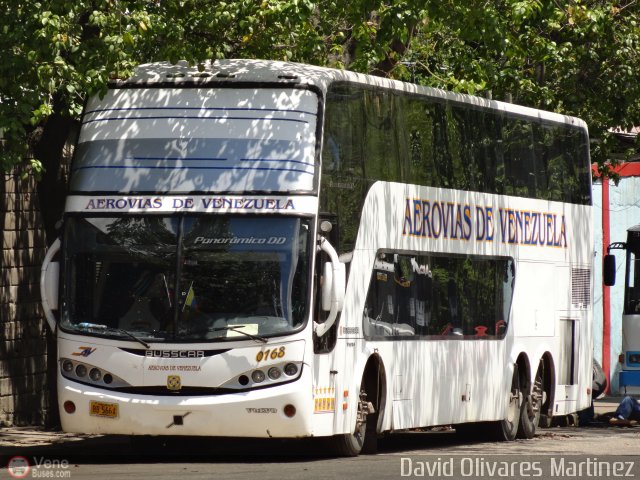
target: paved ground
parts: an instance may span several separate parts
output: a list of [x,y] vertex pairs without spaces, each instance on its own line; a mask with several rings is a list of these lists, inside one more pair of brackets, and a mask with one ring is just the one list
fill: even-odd
[[[83,450],[93,447],[97,448],[101,445],[109,445],[123,441],[117,437],[65,433],[57,431],[48,431],[42,428],[34,427],[12,427],[8,428],[0,428],[0,456],[9,455],[26,448],[32,448],[45,447],[54,448],[58,446],[66,450],[73,449],[76,442],[78,447],[82,445]],[[614,396],[594,401],[594,411],[597,420],[600,416],[606,420],[609,414],[614,412],[622,397]],[[567,423],[572,424],[571,418]]]
[[[493,442],[461,436],[450,428],[418,429],[386,436],[379,440],[377,454],[350,458],[340,458],[329,454],[324,443],[312,439],[290,440],[166,437],[152,441],[113,435],[77,435],[32,428],[0,428],[0,479],[9,478],[18,471],[30,478],[71,478],[78,480],[144,479],[171,480],[176,478],[228,480],[302,478],[306,480],[340,480],[344,478],[355,480],[387,480],[406,476],[403,469],[409,463],[417,465],[451,465],[452,473],[439,476],[477,480],[496,477],[476,469],[506,464],[519,468],[539,467],[540,479],[552,479],[560,476],[608,480],[612,477],[607,470],[577,475],[568,470],[561,475],[553,470],[556,463],[568,468],[589,468],[589,461],[607,466],[619,464],[632,467],[631,476],[640,479],[640,426],[622,428],[609,425],[608,420],[620,401],[621,397],[611,397],[594,402],[595,420],[584,426],[573,426],[575,421],[567,417],[563,426],[538,430],[534,439],[509,442]],[[515,480],[530,480],[531,474],[526,472],[522,475],[508,474]],[[474,469],[462,474],[462,469],[470,466]]]

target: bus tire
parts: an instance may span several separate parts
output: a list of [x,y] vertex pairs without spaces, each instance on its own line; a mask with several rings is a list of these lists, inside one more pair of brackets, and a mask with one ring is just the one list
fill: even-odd
[[358,407],[356,423],[354,432],[350,434],[335,435],[332,439],[334,453],[339,456],[352,457],[357,456],[364,450],[371,450],[371,441],[376,441],[375,436],[367,442],[367,437],[372,435],[371,428],[367,429],[367,424],[371,422],[373,415],[375,411],[372,404],[367,401],[367,394],[365,390],[361,388]]
[[538,427],[543,428],[551,428],[553,419],[553,417],[549,415],[541,414],[540,417],[538,424]]
[[342,457],[354,457],[359,455],[362,450],[364,443],[364,438],[357,433],[352,434],[346,434],[336,435],[332,438],[333,444],[333,453]]
[[541,361],[534,380],[530,395],[525,396],[521,411],[520,420],[517,435],[518,438],[529,439],[533,438],[535,434],[536,428],[540,420],[542,406],[544,399],[544,363]]
[[520,383],[518,366],[514,364],[514,370],[511,387],[507,401],[508,406],[506,418],[495,423],[495,438],[499,441],[513,441],[517,435],[520,421],[522,408],[522,393],[520,387]]

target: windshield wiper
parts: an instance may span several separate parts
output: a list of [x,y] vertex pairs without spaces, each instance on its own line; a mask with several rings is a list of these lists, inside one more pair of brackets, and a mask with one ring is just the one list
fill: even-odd
[[81,328],[87,329],[91,328],[104,331],[120,333],[125,335],[129,337],[137,342],[141,344],[146,348],[149,349],[150,345],[130,332],[124,329],[112,327],[107,327],[109,326],[101,324],[85,323],[81,323],[77,326]]
[[241,329],[245,327],[245,325],[231,325],[229,326],[213,328],[209,330],[214,332],[223,331],[232,331],[240,333],[256,341],[263,343],[267,343],[268,340],[264,337],[257,335],[251,334]]

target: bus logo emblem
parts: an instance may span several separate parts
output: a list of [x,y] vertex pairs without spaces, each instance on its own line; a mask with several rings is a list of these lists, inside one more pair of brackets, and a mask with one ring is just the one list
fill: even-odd
[[181,381],[180,376],[176,375],[169,375],[167,378],[167,387],[168,389],[173,391],[177,391],[181,389]]
[[78,356],[87,357],[93,353],[96,349],[97,348],[85,347],[87,346],[85,346],[78,347],[80,351],[72,352],[73,357],[74,356]]

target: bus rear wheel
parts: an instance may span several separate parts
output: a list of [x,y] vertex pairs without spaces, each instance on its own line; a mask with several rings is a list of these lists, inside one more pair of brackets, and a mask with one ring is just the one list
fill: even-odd
[[541,362],[537,371],[531,391],[531,394],[525,397],[521,411],[520,422],[517,434],[517,438],[531,439],[535,435],[536,427],[540,420],[541,410],[544,399],[544,363]]
[[375,412],[373,405],[367,399],[367,394],[365,390],[361,388],[358,404],[356,423],[354,432],[350,434],[337,435],[332,438],[334,451],[337,455],[350,457],[359,455],[363,450],[367,436],[367,424],[371,417]]
[[511,388],[508,394],[507,401],[508,405],[506,418],[495,423],[495,436],[498,441],[511,441],[515,439],[517,435],[521,416],[523,400],[522,392],[520,386],[518,366],[514,364],[514,370]]

